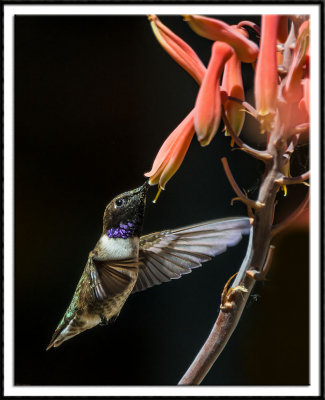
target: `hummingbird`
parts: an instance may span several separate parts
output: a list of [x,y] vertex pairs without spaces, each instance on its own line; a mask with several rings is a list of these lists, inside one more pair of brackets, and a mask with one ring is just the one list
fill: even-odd
[[246,217],[240,217],[212,220],[181,228],[165,230],[142,236],[142,231],[147,192],[149,185],[146,181],[141,187],[121,194],[114,198],[106,207],[104,212],[102,233],[94,248],[89,254],[88,259],[70,304],[63,317],[56,329],[46,350],[60,346],[63,342],[96,325],[105,325],[118,316],[126,300],[131,294],[180,277],[209,260],[216,255],[226,251],[227,247],[236,245],[240,240],[243,234],[248,234],[250,229],[250,220]]

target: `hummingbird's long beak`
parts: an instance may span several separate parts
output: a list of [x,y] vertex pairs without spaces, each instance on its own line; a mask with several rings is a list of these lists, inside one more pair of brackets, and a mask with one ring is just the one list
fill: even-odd
[[146,193],[147,192],[150,185],[149,186],[149,181],[147,181],[149,180],[145,181],[145,183],[137,189],[137,191],[142,192],[144,192],[145,195]]
[[[146,181],[143,185],[131,191],[130,192],[131,195],[134,196],[134,199],[145,199],[147,195],[147,193],[149,186],[148,182]],[[138,201],[140,200],[135,200]]]

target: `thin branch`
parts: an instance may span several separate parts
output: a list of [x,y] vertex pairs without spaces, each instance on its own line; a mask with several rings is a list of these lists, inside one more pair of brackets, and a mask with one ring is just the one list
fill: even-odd
[[[247,204],[247,209],[248,217],[249,217],[251,221],[251,225],[252,224],[254,220],[254,216],[253,209],[248,205]],[[245,189],[243,189],[245,196],[248,197],[247,193]],[[231,204],[232,206],[232,203]]]
[[227,177],[233,189],[238,196],[238,200],[240,200],[244,203],[251,208],[258,209],[264,207],[264,204],[254,200],[250,199],[247,197],[245,195],[241,190],[237,184],[230,170],[229,165],[226,158],[224,156],[221,160],[224,169]]
[[267,257],[262,271],[258,271],[255,269],[251,269],[246,272],[246,274],[256,280],[264,280],[267,274],[270,269],[274,253],[275,247],[274,245],[270,245]]
[[284,220],[278,224],[273,226],[271,233],[272,237],[273,237],[290,225],[296,218],[298,218],[308,205],[309,201],[310,194],[308,189],[307,196],[306,194],[305,198],[292,214],[291,214]]
[[308,171],[303,174],[299,176],[293,177],[286,177],[284,176],[280,178],[275,180],[275,184],[276,183],[282,186],[282,185],[286,185],[302,183],[308,179],[310,178],[310,171]]
[[[233,331],[237,325],[239,319],[236,319],[236,315],[241,314],[242,310],[234,309],[235,308],[224,311],[220,310],[218,318],[202,348],[184,375],[179,382],[178,385],[199,385],[207,374],[222,351],[226,345]],[[248,298],[248,293],[240,294]],[[234,296],[235,295],[240,293],[233,292]]]
[[196,385],[200,384],[213,365],[220,354],[223,350],[237,325],[240,318],[249,295],[256,281],[246,275],[243,285],[235,285],[239,273],[244,269],[246,270],[249,267],[252,255],[252,235],[250,235],[249,243],[245,258],[234,282],[231,289],[228,290],[229,283],[233,276],[227,282],[222,294],[220,310],[216,321],[206,341],[194,360],[178,384],[181,385]]
[[[216,321],[208,337],[203,346],[179,383],[183,385],[188,384],[199,384],[205,377],[228,342],[240,319],[248,298],[255,284],[255,279],[247,274],[247,271],[253,269],[258,273],[264,269],[264,265],[269,263],[273,250],[269,249],[271,237],[271,227],[274,204],[278,190],[278,185],[274,182],[281,174],[281,170],[283,162],[283,154],[286,149],[284,146],[275,146],[276,141],[272,141],[269,145],[269,150],[272,157],[259,191],[258,199],[256,202],[249,200],[255,210],[254,221],[250,231],[248,246],[245,257],[231,287],[223,297],[223,302]],[[222,162],[229,181],[235,191],[243,201],[247,203],[247,199],[240,190],[231,174],[227,161],[223,157]],[[256,208],[256,204],[264,205]],[[268,256],[269,250],[272,253]]]
[[293,135],[285,153],[284,154],[285,157],[291,156],[294,151],[295,148],[299,140],[299,134],[294,134],[296,135]]
[[[253,148],[244,143],[236,134],[233,130],[229,121],[225,113],[224,107],[222,106],[221,114],[225,125],[229,132],[231,137],[233,140],[237,145],[241,149],[247,153],[260,160],[265,162],[270,160],[273,157],[268,152],[264,151],[260,151]],[[227,98],[230,99],[230,97]]]

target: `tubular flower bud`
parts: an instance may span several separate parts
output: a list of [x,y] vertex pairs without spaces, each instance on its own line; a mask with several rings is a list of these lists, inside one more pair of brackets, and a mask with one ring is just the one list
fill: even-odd
[[[288,16],[286,15],[282,15],[281,17],[280,15],[278,30],[277,35],[277,39],[278,43],[284,44],[286,41],[288,37]],[[277,51],[277,62],[278,66],[281,66],[283,62],[283,51]]]
[[309,119],[310,109],[310,77],[309,73],[310,53],[310,45],[308,45],[308,48],[306,54],[305,65],[304,78],[302,82],[303,90],[303,96],[299,103],[299,109],[306,113]]
[[277,40],[281,43],[285,43],[286,40],[288,36],[288,16],[286,15],[281,15],[279,21],[279,25],[277,35]]
[[184,18],[189,24],[192,30],[201,36],[211,40],[224,42],[233,47],[238,57],[242,62],[251,63],[255,61],[259,52],[258,46],[229,25],[219,20],[196,15],[186,15]]
[[306,54],[308,49],[309,43],[309,21],[305,21],[300,27],[293,55],[292,60],[285,84],[282,93],[282,95],[286,101],[291,102],[297,102],[302,97],[303,93],[302,79],[303,77],[303,69],[306,62]]
[[306,112],[308,112],[307,113],[309,117],[310,109],[310,80],[309,69],[310,51],[310,47],[309,45],[307,50],[306,57],[306,67],[305,76],[303,84],[304,93],[303,100]]
[[212,52],[206,73],[198,93],[195,106],[194,119],[195,128],[199,142],[203,147],[209,144],[216,133],[220,122],[221,112],[221,105],[220,82],[221,76],[224,66],[227,61],[233,54],[233,49],[225,43],[219,42],[215,42],[212,47]]
[[309,77],[306,77],[303,81],[303,97],[300,102],[299,105],[299,109],[303,110],[309,117],[310,111],[310,81]]
[[202,82],[206,69],[204,65],[192,48],[179,37],[175,34],[160,21],[156,15],[149,15],[148,19],[149,19],[153,32],[156,37],[158,41],[167,53],[183,68],[195,79],[198,84]]
[[281,122],[284,129],[283,135],[288,138],[292,136],[297,133],[297,128],[298,126],[309,122],[309,117],[307,112],[304,106],[301,102],[289,103],[280,99],[278,103],[278,109]]
[[[222,88],[227,92],[228,96],[232,96],[244,101],[244,92],[241,69],[241,62],[235,52],[226,63],[225,66],[222,82]],[[234,132],[239,136],[243,126],[245,118],[242,105],[234,101],[226,100],[224,104],[225,111],[226,117],[227,117]],[[248,36],[247,32],[242,29],[237,29],[243,34]],[[230,134],[225,126],[225,135],[229,136]]]
[[167,138],[160,149],[154,161],[151,171],[144,175],[149,178],[149,184],[154,185],[159,184],[160,189],[164,189],[166,184],[179,168],[185,156],[195,131],[194,128],[194,123],[193,121],[194,109],[188,115],[172,133]]
[[261,133],[263,133],[270,130],[276,110],[277,101],[278,79],[277,65],[276,48],[278,25],[280,17],[275,15],[263,15],[262,18],[261,37],[260,44],[260,51],[257,62],[255,74],[255,99],[258,118],[261,123]]

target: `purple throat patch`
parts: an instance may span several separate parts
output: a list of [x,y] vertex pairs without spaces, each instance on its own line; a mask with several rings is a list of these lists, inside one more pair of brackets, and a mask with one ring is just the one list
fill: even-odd
[[106,233],[109,238],[121,238],[125,239],[130,237],[133,236],[133,235],[135,231],[135,226],[134,222],[129,222],[126,224],[120,224],[118,228],[113,228],[109,229]]

